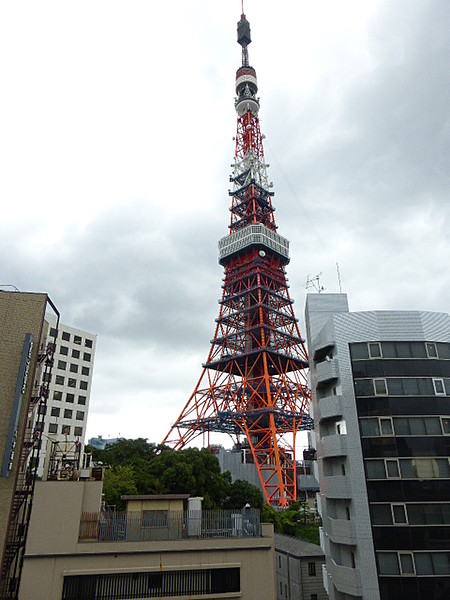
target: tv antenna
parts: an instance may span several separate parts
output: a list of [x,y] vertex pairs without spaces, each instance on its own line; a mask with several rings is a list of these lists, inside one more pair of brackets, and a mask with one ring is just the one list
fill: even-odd
[[313,277],[312,277],[308,274],[306,283],[305,287],[306,289],[310,288],[314,288],[319,294],[326,289],[320,284],[320,278],[322,275],[322,273],[320,273]]

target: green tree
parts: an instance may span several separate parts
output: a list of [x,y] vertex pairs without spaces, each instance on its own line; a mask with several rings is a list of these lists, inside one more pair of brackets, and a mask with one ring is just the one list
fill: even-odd
[[123,495],[133,495],[138,493],[137,488],[135,484],[133,467],[130,465],[125,466],[118,466],[105,470],[103,486],[103,491],[105,498],[105,503],[108,505],[115,505],[117,510],[124,510],[125,504],[120,497]]
[[264,501],[261,491],[255,486],[243,480],[237,480],[231,484],[228,496],[222,506],[227,509],[242,509],[247,503],[253,508],[263,509]]

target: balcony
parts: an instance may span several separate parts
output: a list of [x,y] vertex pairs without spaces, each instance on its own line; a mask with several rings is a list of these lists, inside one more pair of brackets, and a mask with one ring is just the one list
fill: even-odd
[[192,539],[225,538],[254,538],[261,537],[259,509],[245,509],[241,511],[222,510],[218,511],[199,511],[169,512],[165,511],[121,512],[82,513],[80,523],[79,542],[144,542]]
[[337,565],[332,559],[327,562],[327,570],[336,588],[342,593],[357,596],[362,596],[362,591],[359,570],[348,567]]
[[346,456],[348,452],[347,444],[348,436],[345,434],[335,434],[333,435],[329,435],[322,438],[323,450],[323,457],[324,459],[332,457],[342,456]]
[[341,475],[337,475],[333,476],[323,477],[323,485],[321,485],[321,491],[325,496],[330,498],[345,499],[350,499],[352,496],[348,479],[348,477]]
[[320,421],[324,420],[331,419],[342,416],[342,395],[334,395],[332,396],[327,396],[319,400]]
[[316,365],[317,379],[317,387],[324,387],[328,384],[338,379],[339,377],[338,365],[336,359],[329,359],[331,360],[326,360]]
[[331,540],[336,543],[349,544],[355,545],[355,531],[354,524],[351,520],[341,519],[334,519],[330,517],[324,517],[323,525]]

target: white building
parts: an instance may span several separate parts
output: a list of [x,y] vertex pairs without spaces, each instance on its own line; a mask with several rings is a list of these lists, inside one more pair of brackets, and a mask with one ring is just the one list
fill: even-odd
[[[78,441],[81,452],[84,447],[87,420],[91,390],[93,370],[96,346],[96,335],[64,324],[60,322],[56,342],[56,348],[53,368],[49,387],[50,391],[43,423],[42,445],[38,469],[38,476],[42,477],[44,473],[44,465],[48,464],[52,447],[52,442],[60,442],[60,448],[62,452],[71,453]],[[50,323],[49,336],[53,340],[54,330],[54,324]]]

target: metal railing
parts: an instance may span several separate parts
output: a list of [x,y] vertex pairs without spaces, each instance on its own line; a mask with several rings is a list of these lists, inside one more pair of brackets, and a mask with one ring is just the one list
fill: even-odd
[[120,512],[82,513],[80,522],[79,541],[112,542],[160,541],[190,539],[225,538],[252,538],[261,536],[260,525],[260,514],[258,509],[244,509],[240,511],[229,510],[191,511],[178,512],[164,511]]

